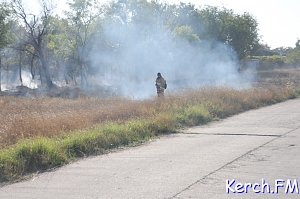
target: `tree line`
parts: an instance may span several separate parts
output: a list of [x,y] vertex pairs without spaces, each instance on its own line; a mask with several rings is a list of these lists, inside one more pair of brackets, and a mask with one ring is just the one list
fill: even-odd
[[94,46],[96,40],[102,42],[97,42],[98,48],[108,51],[116,51],[122,47],[122,43],[113,43],[102,36],[103,25],[114,21],[118,21],[119,26],[129,26],[133,24],[147,24],[146,28],[140,32],[150,37],[147,33],[149,29],[162,26],[171,32],[172,37],[181,39],[193,45],[203,41],[221,42],[231,48],[240,60],[256,53],[263,48],[259,41],[258,28],[258,22],[250,13],[236,14],[230,9],[209,6],[199,7],[192,4],[181,3],[177,5],[172,5],[156,1],[136,0],[117,0],[104,4],[100,4],[96,1],[82,0],[68,0],[69,8],[60,16],[56,14],[50,0],[40,0],[40,14],[28,13],[23,0],[5,0],[0,7],[0,70],[18,70],[20,74],[20,81],[22,85],[22,70],[30,71],[32,80],[38,78],[44,88],[53,88],[55,79],[64,79],[65,83],[86,86],[90,75],[94,72],[89,59],[89,54]]

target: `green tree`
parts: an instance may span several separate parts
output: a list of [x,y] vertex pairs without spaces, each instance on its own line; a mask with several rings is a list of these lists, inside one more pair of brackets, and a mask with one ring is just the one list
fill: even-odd
[[229,45],[235,50],[239,58],[242,59],[254,52],[257,48],[259,39],[258,34],[257,22],[249,13],[245,13],[241,15],[235,14],[232,10],[223,8],[222,9],[215,7],[207,7],[198,11],[199,15],[199,23],[201,23],[203,27],[199,33],[199,38],[202,39],[215,40],[220,41]]
[[74,51],[73,58],[75,65],[75,67],[79,68],[72,71],[78,71],[81,78],[81,86],[87,86],[88,81],[87,76],[89,68],[88,61],[89,54],[91,45],[90,46],[92,37],[95,32],[95,24],[96,20],[99,15],[99,10],[97,5],[97,1],[81,0],[73,0],[68,3],[71,11],[66,12],[67,17],[70,25],[71,25],[69,30],[73,39],[74,45]]
[[286,57],[287,63],[296,65],[300,65],[300,39],[298,39],[296,43],[296,47],[294,49],[290,50]]
[[300,39],[298,39],[295,45],[296,45],[296,48],[300,48]]
[[0,4],[0,92],[1,90],[1,80],[2,62],[2,52],[5,47],[10,43],[9,30],[10,26],[8,21],[7,20],[8,15],[9,17],[9,13],[7,5],[3,3],[4,4]]
[[228,25],[226,25],[226,20],[225,23],[224,31],[223,35],[225,40],[228,44],[232,46],[237,53],[239,58],[242,59],[254,52],[258,45],[259,38],[258,40],[257,25],[258,25],[256,21],[250,14],[246,13],[242,14],[244,15],[237,15],[232,19],[234,20],[229,20]]
[[0,4],[0,49],[2,49],[8,45],[10,41],[9,34],[9,30],[10,26],[8,21],[7,18],[9,16],[9,12],[8,8],[6,4]]
[[55,68],[54,72],[56,77],[60,79],[63,75],[64,81],[65,79],[66,84],[70,84],[70,79],[76,85],[76,75],[79,73],[75,70],[79,68],[74,66],[74,65],[70,63],[73,59],[75,53],[76,41],[72,36],[71,31],[72,28],[66,19],[61,18],[57,16],[50,17],[49,28],[49,34],[47,40],[48,40],[47,44],[53,58],[51,63]]
[[191,43],[200,41],[200,40],[197,34],[195,34],[191,26],[184,25],[186,26],[182,26],[176,27],[174,31],[176,36],[183,39],[188,41],[191,42]]

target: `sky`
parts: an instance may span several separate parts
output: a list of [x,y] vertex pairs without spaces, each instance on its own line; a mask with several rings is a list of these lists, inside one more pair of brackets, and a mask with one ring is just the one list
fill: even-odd
[[[296,40],[300,38],[300,0],[161,0],[169,3],[176,4],[180,2],[190,3],[194,4],[198,6],[204,6],[206,5],[223,7],[234,10],[235,13],[240,14],[247,12],[251,14],[257,21],[259,25],[258,24],[259,33],[262,43],[266,44],[272,48],[282,47],[295,47]],[[57,8],[58,12],[66,8],[66,0],[51,0],[57,3]],[[33,9],[38,5],[38,0],[24,0],[28,6]],[[101,1],[106,2],[109,0],[98,0]]]

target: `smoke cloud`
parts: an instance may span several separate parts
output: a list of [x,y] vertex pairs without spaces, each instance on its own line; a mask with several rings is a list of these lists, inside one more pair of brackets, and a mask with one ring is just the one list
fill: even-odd
[[[122,12],[118,15],[110,17],[104,16],[96,32],[88,44],[83,56],[85,63],[89,64],[88,91],[96,91],[105,87],[105,94],[111,94],[123,96],[135,99],[145,99],[156,95],[155,81],[157,72],[160,72],[167,82],[168,86],[166,94],[188,89],[192,89],[207,86],[224,86],[241,89],[250,87],[254,79],[253,73],[239,72],[239,63],[235,52],[226,44],[210,40],[198,39],[191,41],[186,37],[181,35],[176,34],[176,27],[171,28],[163,22],[164,20],[150,11],[142,10],[143,19],[133,20],[132,13],[126,13],[128,16],[123,17]],[[2,85],[2,89],[9,89],[8,85],[19,84],[17,73],[16,71],[5,78],[3,73],[2,78],[7,85]],[[30,74],[26,71],[22,71],[23,85],[33,88],[38,88],[37,80],[30,80]],[[64,85],[65,80],[62,74],[64,74],[67,66],[63,66],[58,74],[53,75],[55,84],[59,86]],[[198,23],[194,27],[201,26],[199,22],[190,20],[186,24]],[[76,80],[80,81],[79,75]]]
[[[16,86],[20,86],[21,82],[20,83],[19,71],[15,70],[3,70],[1,73],[1,90],[4,91],[12,91],[16,90]],[[24,70],[23,69],[21,73],[23,86],[25,86],[29,88],[34,89],[38,88],[39,84],[39,81],[37,80],[33,80],[29,71]]]
[[240,89],[250,87],[253,77],[248,74],[241,74],[238,70],[239,66],[236,54],[229,46],[216,41],[208,41],[202,40],[191,42],[183,38],[179,37],[160,23],[153,24],[133,23],[124,24],[120,19],[102,24],[101,29],[101,33],[93,40],[94,46],[89,57],[92,67],[96,72],[94,75],[93,84],[113,86],[118,94],[137,99],[147,98],[156,95],[155,83],[156,75],[159,71],[166,80],[168,85],[167,93],[186,89],[197,88],[205,86],[226,86]]

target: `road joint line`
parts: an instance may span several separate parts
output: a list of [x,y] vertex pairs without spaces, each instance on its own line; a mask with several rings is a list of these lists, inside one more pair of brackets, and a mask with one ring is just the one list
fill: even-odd
[[282,137],[282,135],[270,134],[255,134],[239,133],[202,133],[191,132],[187,133],[177,133],[179,134],[190,135],[188,134],[193,135],[213,135],[220,136],[218,135],[225,136],[258,136],[265,137],[263,136],[268,137]]
[[215,173],[216,173],[229,165],[235,162],[249,154],[250,154],[255,151],[274,141],[291,133],[292,133],[300,128],[300,127],[295,128],[285,133],[278,137],[274,137],[274,138],[268,141],[263,144],[256,147],[241,155],[231,161],[216,169],[209,173],[193,183],[189,185],[188,186],[177,193],[170,197],[168,198],[171,199],[172,199],[178,196],[182,193],[188,190],[192,187],[210,176]]

